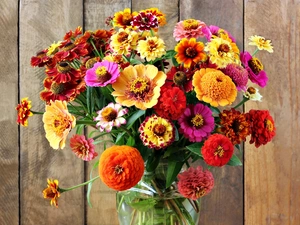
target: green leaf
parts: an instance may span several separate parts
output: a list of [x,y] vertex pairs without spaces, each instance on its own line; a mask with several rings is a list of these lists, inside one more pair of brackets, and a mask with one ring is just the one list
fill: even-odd
[[87,87],[86,99],[88,112],[91,116],[92,115],[94,106],[93,103],[93,96],[92,98],[93,94],[92,95],[93,91],[93,88],[88,86]]
[[174,57],[177,53],[176,51],[172,50],[168,50],[165,56],[163,57],[166,59],[170,59]]
[[133,208],[139,211],[144,212],[148,211],[149,210],[154,207],[154,205],[158,202],[154,199],[150,198],[148,199],[142,200],[138,202],[127,202],[128,206],[129,205]]
[[135,139],[131,136],[130,136],[127,141],[126,144],[127,146],[131,146],[131,147],[135,146]]
[[118,134],[118,135],[115,142],[116,145],[124,145],[124,135],[126,134],[125,130],[124,132]]
[[201,149],[204,143],[205,142],[199,142],[186,146],[187,149],[193,153],[199,156],[203,159],[202,152],[201,154]]
[[240,159],[235,155],[233,155],[230,160],[227,164],[227,165],[234,166],[242,166],[243,165]]
[[84,125],[82,124],[80,125],[76,125],[76,134],[83,134]]
[[130,129],[133,125],[135,121],[145,114],[145,110],[139,110],[137,111],[128,119],[127,124],[127,129]]
[[[92,207],[92,205],[90,201],[90,196],[92,185],[94,181],[92,183],[91,181],[88,185],[87,190],[87,196],[86,194],[87,198],[87,201],[90,207]],[[91,179],[93,178],[92,173],[93,175],[93,171],[97,166],[98,168],[99,162],[99,160],[95,162],[91,170],[90,175],[90,179]]]
[[157,167],[160,161],[161,155],[161,151],[155,151],[154,149],[153,154],[151,154],[147,160],[146,166],[146,170],[149,172],[153,172]]
[[175,180],[182,167],[184,163],[185,162],[180,162],[174,161],[170,159],[168,161],[168,167],[166,181],[166,188],[170,187],[171,185]]
[[142,62],[138,60],[133,58],[133,59],[130,60],[130,64],[135,65],[142,64]]

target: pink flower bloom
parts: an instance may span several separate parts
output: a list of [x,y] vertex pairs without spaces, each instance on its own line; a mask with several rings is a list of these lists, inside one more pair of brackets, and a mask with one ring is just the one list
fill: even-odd
[[218,27],[219,26],[211,25],[209,26],[204,27],[203,26],[202,31],[207,40],[210,41],[212,36],[213,36],[213,35],[218,37],[221,35],[219,34],[223,32],[228,35],[228,37],[233,41],[231,42],[236,42],[235,38],[227,31]]
[[260,61],[256,58],[251,56],[249,52],[242,52],[240,55],[240,59],[248,73],[249,78],[253,83],[257,84],[261,87],[265,87],[267,83],[268,79],[266,72],[263,70],[263,66]]
[[193,200],[196,200],[201,197],[207,194],[211,191],[214,186],[214,179],[212,174],[209,170],[204,171],[202,167],[198,166],[197,168],[190,167],[188,170],[182,173],[178,174],[178,190],[181,195],[187,198],[189,198]]
[[83,135],[80,135],[74,134],[70,140],[70,146],[77,157],[82,159],[85,161],[89,161],[93,159],[98,155],[96,151],[95,153],[93,142],[94,141],[92,138],[86,139],[87,138]]
[[176,24],[174,30],[173,35],[176,41],[179,41],[184,38],[190,39],[191,38],[196,38],[196,39],[204,36],[202,30],[205,26],[206,28],[206,24],[199,20],[189,19],[187,20],[181,21]]
[[122,125],[120,124],[126,124],[126,120],[121,116],[125,116],[123,115],[127,114],[128,110],[127,108],[123,109],[120,104],[116,103],[117,104],[111,103],[108,104],[108,105],[101,110],[97,112],[98,116],[93,120],[98,121],[99,121],[96,125],[99,129],[101,132],[105,130],[106,132],[110,132],[114,126],[119,127]]
[[230,77],[235,84],[237,88],[238,91],[242,90],[246,91],[247,89],[248,75],[248,71],[241,66],[237,64],[229,64],[225,67],[227,68],[222,69],[222,72]]
[[105,61],[101,61],[103,62],[98,62],[94,64],[92,68],[91,68],[86,71],[85,81],[87,85],[87,86],[96,87],[103,87],[109,84],[110,84],[114,83],[119,76],[120,74],[118,66],[118,64],[113,62]]
[[132,25],[133,26],[137,27],[140,31],[151,30],[151,28],[156,29],[154,28],[158,28],[158,20],[156,16],[149,12],[149,13],[144,12],[140,12],[138,15],[133,18]]
[[214,122],[214,117],[212,116],[212,112],[209,107],[204,105],[200,103],[199,103],[195,105],[189,105],[185,110],[181,117],[178,120],[179,125],[180,123],[180,127],[179,131],[187,138],[192,142],[201,142],[204,138],[208,137],[213,130],[215,125]]

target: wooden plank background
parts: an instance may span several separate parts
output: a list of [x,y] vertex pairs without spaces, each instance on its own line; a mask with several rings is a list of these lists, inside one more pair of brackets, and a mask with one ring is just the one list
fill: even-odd
[[262,109],[269,109],[276,122],[277,135],[273,142],[259,149],[245,143],[244,167],[227,167],[213,171],[216,178],[216,187],[212,193],[203,199],[202,204],[200,225],[300,225],[300,166],[300,150],[298,146],[300,129],[299,114],[300,106],[298,82],[300,78],[300,40],[299,36],[300,18],[300,0],[200,0],[172,0],[166,1],[152,0],[14,0],[0,0],[0,47],[1,76],[0,85],[1,100],[0,105],[0,163],[1,175],[0,196],[1,200],[0,211],[0,224],[7,225],[79,224],[94,225],[117,225],[115,205],[115,193],[99,181],[95,181],[92,193],[92,209],[87,205],[85,199],[86,188],[81,188],[63,194],[59,200],[59,208],[50,207],[48,200],[43,199],[42,190],[46,185],[46,178],[58,178],[62,187],[69,187],[87,180],[91,165],[82,163],[70,151],[68,147],[62,151],[53,151],[44,137],[43,125],[40,116],[31,117],[27,128],[18,128],[15,122],[16,116],[15,106],[22,97],[29,97],[32,101],[33,110],[43,110],[44,106],[39,99],[39,93],[42,89],[43,70],[30,67],[30,58],[39,50],[62,38],[66,32],[80,25],[86,30],[105,28],[104,19],[127,7],[138,10],[150,7],[157,7],[167,15],[168,25],[162,29],[161,34],[170,49],[175,43],[171,35],[173,27],[177,21],[190,18],[200,19],[208,24],[214,24],[229,30],[237,39],[239,49],[254,50],[247,45],[249,36],[257,34],[273,40],[274,53],[261,52],[257,55],[262,61],[269,76],[269,85],[260,91],[263,96],[263,103],[246,103],[245,112],[251,108]]

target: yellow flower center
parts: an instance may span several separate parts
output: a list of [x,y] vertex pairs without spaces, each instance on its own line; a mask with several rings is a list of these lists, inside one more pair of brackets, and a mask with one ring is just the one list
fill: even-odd
[[96,58],[90,58],[90,59],[86,61],[85,65],[87,69],[89,69],[93,67],[95,63],[97,63],[98,62]]
[[63,92],[65,88],[64,84],[62,83],[59,84],[55,82],[54,81],[51,85],[51,91],[55,94],[59,94]]
[[191,121],[193,125],[194,126],[198,128],[201,128],[199,127],[203,126],[204,120],[203,121],[203,116],[200,114],[196,114],[191,120]]
[[74,48],[75,46],[72,42],[68,42],[63,48],[64,51],[68,51]]
[[57,69],[59,73],[66,73],[70,71],[71,69],[71,68],[68,63],[64,62],[59,62],[61,63],[57,64]]
[[263,70],[263,66],[259,59],[255,57],[252,58],[252,59],[248,61],[248,64],[252,71],[256,74],[257,74],[261,71]]
[[123,15],[122,20],[122,24],[126,25],[130,25],[131,20],[132,22],[132,17],[131,13],[127,12],[124,12]]
[[123,171],[123,167],[119,166],[121,165],[116,165],[114,169],[114,172],[118,175],[122,173]]
[[193,19],[186,19],[188,20],[184,20],[183,23],[184,30],[188,30],[197,29],[199,26],[199,22],[197,20]]
[[188,47],[185,51],[185,53],[186,57],[193,58],[197,55],[197,51],[192,47]]
[[196,190],[196,197],[199,198],[205,195],[205,193],[206,193],[204,188],[200,187],[197,187]]
[[118,42],[121,43],[127,40],[128,38],[128,34],[125,32],[120,32],[117,37]]
[[103,83],[107,81],[111,78],[111,75],[107,70],[105,66],[100,66],[95,70],[96,76],[97,74],[98,81],[99,81]]
[[143,94],[148,88],[148,83],[146,79],[142,78],[136,78],[132,83],[130,87],[130,91],[134,93],[135,94]]
[[219,145],[215,151],[214,154],[216,156],[223,157],[224,153],[224,149]]
[[220,56],[221,56],[229,52],[230,51],[230,47],[226,44],[221,44],[218,48],[218,52]]
[[173,78],[173,82],[177,85],[179,86],[183,85],[187,82],[187,78],[185,73],[181,71],[179,71],[175,73]]
[[67,130],[70,126],[70,125],[69,121],[65,118],[61,116],[56,116],[53,122],[53,127],[54,125],[53,129],[55,133],[59,136],[61,136],[65,130]]
[[265,121],[265,126],[268,131],[272,132],[274,130],[274,126],[272,122],[273,121],[271,121],[267,119]]
[[163,136],[166,130],[166,127],[164,125],[160,124],[156,124],[153,129],[153,132],[158,136]]
[[105,121],[109,122],[115,120],[117,117],[117,111],[114,109],[110,107],[108,107],[104,109],[103,110],[101,113],[102,118],[103,117]]

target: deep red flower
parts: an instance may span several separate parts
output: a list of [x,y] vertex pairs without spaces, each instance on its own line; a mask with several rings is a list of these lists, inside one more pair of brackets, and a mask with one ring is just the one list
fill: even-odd
[[254,143],[257,148],[261,145],[264,145],[271,141],[272,139],[275,135],[276,130],[275,126],[274,121],[268,110],[250,110],[247,115],[247,120],[249,121],[250,125],[250,129],[251,135],[250,144]]
[[40,67],[44,67],[50,60],[51,62],[51,58],[48,56],[47,55],[47,51],[49,50],[45,49],[41,51],[36,54],[36,56],[31,57],[31,66],[36,67],[36,66]]
[[88,44],[84,42],[76,43],[71,42],[73,41],[65,40],[67,41],[63,41],[60,46],[60,51],[56,52],[54,56],[55,57],[57,61],[72,61],[75,59],[81,59],[79,58],[85,56],[89,53],[88,48]]
[[52,80],[58,83],[66,83],[72,81],[74,82],[75,81],[79,79],[81,79],[82,75],[80,71],[71,67],[67,62],[62,61],[58,63],[57,63],[55,67],[47,69],[46,72],[46,73],[48,77],[54,79]]
[[177,87],[165,88],[167,87],[162,87],[161,92],[161,94],[158,100],[158,103],[154,108],[157,114],[162,117],[172,120],[176,120],[181,116],[184,111],[186,107],[186,98],[185,94],[182,90]]
[[181,195],[187,198],[189,198],[193,200],[196,200],[201,197],[207,194],[211,191],[214,186],[214,179],[212,173],[208,170],[204,171],[202,167],[198,166],[197,168],[190,167],[188,170],[182,173],[178,174],[178,190]]
[[202,153],[204,160],[208,165],[221,167],[222,166],[228,163],[233,154],[234,148],[234,147],[229,138],[221,134],[213,134],[205,141],[203,146],[202,149]]
[[82,34],[82,27],[78,26],[75,30],[74,32],[71,30],[65,34],[64,39],[65,40],[70,40],[75,38],[79,35]]

